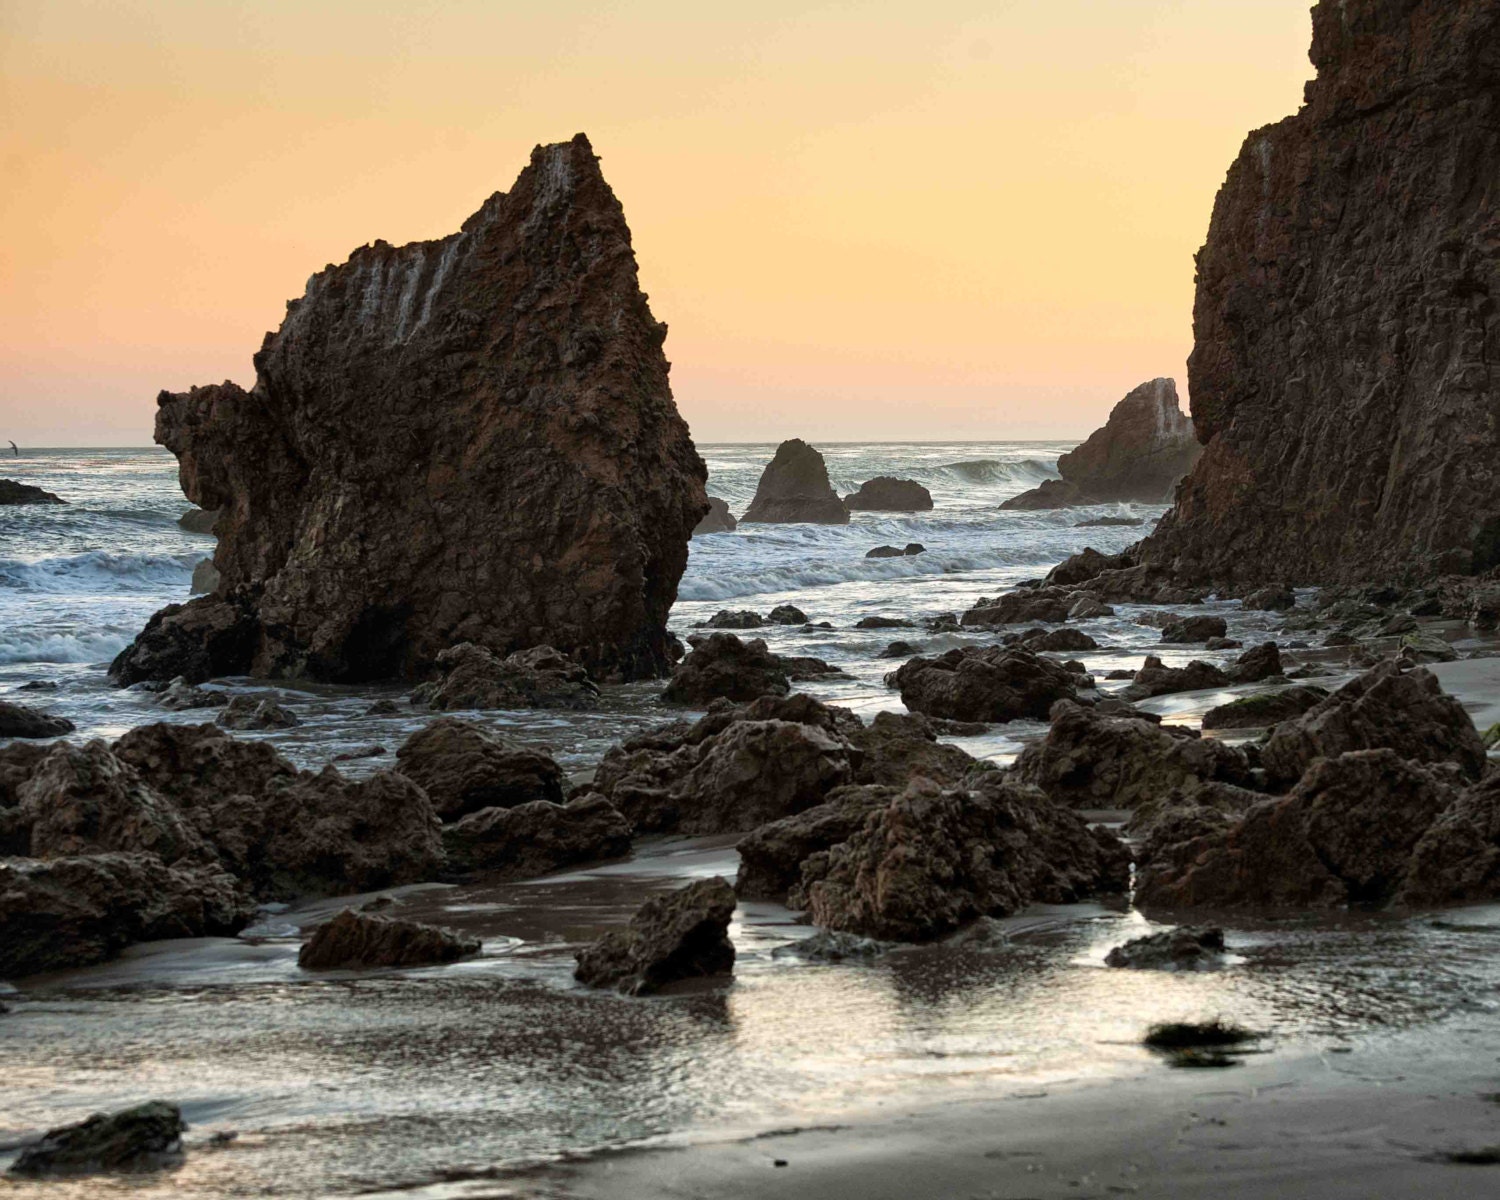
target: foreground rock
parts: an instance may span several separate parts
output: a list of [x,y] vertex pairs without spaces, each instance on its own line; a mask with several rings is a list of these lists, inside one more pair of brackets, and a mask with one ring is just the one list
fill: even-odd
[[1081,678],[1057,663],[1021,647],[958,647],[936,658],[916,657],[885,678],[888,686],[898,687],[903,702],[910,710],[931,716],[965,721],[1002,722],[1026,718],[1045,719],[1056,700],[1076,698]]
[[442,834],[449,874],[465,875],[478,873],[493,878],[528,878],[546,874],[570,865],[621,857],[629,852],[632,832],[630,822],[602,796],[588,793],[563,804],[539,800],[509,808],[482,809],[444,827]]
[[156,1170],[179,1163],[183,1155],[181,1133],[187,1128],[178,1106],[157,1100],[111,1114],[95,1114],[80,1123],[51,1130],[39,1142],[24,1149],[8,1173],[21,1178],[59,1177],[104,1174],[130,1174]]
[[491,733],[468,721],[450,717],[439,718],[410,736],[396,751],[397,770],[423,788],[439,818],[448,822],[489,807],[507,808],[536,801],[560,803],[563,798],[563,772],[552,756]]
[[1500,458],[1493,315],[1481,300],[1500,290],[1500,244],[1491,237],[1493,197],[1472,181],[1493,179],[1500,168],[1500,138],[1495,135],[1494,55],[1500,15],[1492,0],[1322,0],[1313,11],[1312,59],[1318,70],[1298,114],[1249,135],[1219,194],[1198,267],[1189,381],[1195,427],[1207,447],[1166,518],[1141,548],[1142,557],[1188,578],[1247,584],[1358,581],[1482,573],[1500,562],[1500,498],[1493,467]]
[[311,970],[415,967],[448,963],[479,952],[480,940],[426,924],[345,909],[318,928],[299,950],[298,967]]
[[75,730],[76,726],[68,719],[52,715],[27,706],[0,700],[0,737],[37,739],[57,737]]
[[771,653],[762,639],[743,641],[727,633],[716,633],[699,642],[675,670],[662,698],[671,703],[686,704],[704,704],[720,698],[736,701],[749,701],[764,695],[785,695],[790,689],[789,673],[783,660]]
[[729,510],[727,502],[720,498],[709,496],[707,500],[709,508],[707,513],[692,531],[692,536],[721,532],[731,532],[737,528],[737,521]]
[[1215,965],[1222,961],[1225,945],[1222,929],[1181,927],[1134,939],[1110,950],[1105,959],[1106,966],[1114,968],[1145,969],[1193,969]]
[[550,646],[537,646],[502,657],[481,646],[465,642],[438,653],[434,664],[439,677],[415,688],[411,703],[436,710],[558,708],[582,710],[595,706],[600,692],[584,667]]
[[89,965],[110,959],[132,943],[167,938],[233,936],[250,922],[256,907],[236,881],[217,867],[179,865],[168,867],[155,855],[117,853],[42,860],[16,857],[0,859],[0,978],[15,979],[43,971]]
[[178,519],[178,525],[183,529],[189,532],[204,534],[212,534],[219,515],[219,510],[208,510],[193,508],[182,514]]
[[651,899],[635,914],[626,930],[609,931],[603,938],[578,952],[575,977],[590,987],[613,987],[629,995],[647,994],[682,979],[730,975],[736,952],[727,932],[737,902],[733,889],[721,877],[697,881],[675,892]]
[[1120,697],[1132,703],[1157,696],[1258,682],[1281,675],[1282,669],[1279,650],[1275,643],[1265,643],[1245,652],[1230,667],[1222,668],[1201,660],[1193,660],[1181,668],[1168,667],[1156,656],[1148,656],[1128,687],[1119,692]]
[[850,511],[912,512],[933,510],[934,504],[930,491],[915,481],[881,476],[863,483],[856,492],[844,497],[844,502]]
[[1209,710],[1202,718],[1202,729],[1227,730],[1269,727],[1283,721],[1299,717],[1328,697],[1329,693],[1325,689],[1310,685],[1295,685],[1244,697]]
[[67,503],[57,496],[38,487],[7,479],[0,479],[0,506],[29,505],[57,505]]
[[1141,385],[1114,406],[1106,423],[1083,444],[1060,457],[1057,468],[1063,479],[1045,481],[1040,487],[1002,503],[1004,509],[1046,509],[1117,501],[1159,503],[1169,499],[1175,482],[1189,471],[1202,450],[1193,434],[1193,422],[1181,412],[1174,380],[1163,378]]
[[[686,561],[689,536],[706,512],[705,470],[671,398],[664,335],[639,288],[629,229],[585,136],[536,150],[510,192],[492,195],[457,234],[396,248],[378,240],[317,275],[255,357],[257,380],[250,394],[229,383],[159,396],[156,440],[177,454],[184,491],[197,505],[223,509],[216,525],[220,597],[232,597],[247,617],[247,637],[228,673],[304,676],[350,682],[388,677],[421,678],[443,649],[466,640],[503,654],[541,643],[556,646],[602,678],[658,677],[670,664],[666,618]],[[154,645],[149,655],[126,650],[119,674],[187,675],[185,666],[165,665]]]
[[797,523],[848,524],[850,511],[831,487],[823,458],[818,451],[798,438],[782,442],[761,477],[751,506],[740,519],[742,523]]

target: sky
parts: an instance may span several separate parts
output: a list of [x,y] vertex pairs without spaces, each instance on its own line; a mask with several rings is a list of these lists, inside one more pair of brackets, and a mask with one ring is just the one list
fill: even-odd
[[1136,383],[1166,374],[1186,388],[1195,252],[1204,239],[1215,194],[1247,133],[1296,111],[1309,75],[1310,0],[854,0],[840,3],[530,0],[0,0],[0,436],[29,445],[149,445],[157,391],[223,380],[253,383],[251,356],[314,271],[379,237],[394,243],[443,236],[524,168],[532,146],[587,132],[630,222],[643,286],[668,334],[674,394],[698,441],[1082,439]]

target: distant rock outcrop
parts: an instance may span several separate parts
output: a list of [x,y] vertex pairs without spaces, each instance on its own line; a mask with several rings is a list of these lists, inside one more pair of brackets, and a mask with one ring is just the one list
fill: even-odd
[[709,511],[692,531],[693,535],[734,531],[737,527],[737,521],[730,511],[727,502],[718,497],[708,496]]
[[67,503],[56,495],[34,486],[7,479],[0,479],[0,506],[11,505],[28,505],[35,504],[58,505]]
[[251,392],[230,383],[159,396],[155,438],[178,455],[183,491],[204,509],[219,509],[215,563],[222,576],[216,594],[164,614],[116,663],[117,679],[188,674],[162,647],[191,656],[201,610],[229,610],[215,621],[243,633],[207,664],[216,672],[358,681],[386,677],[418,678],[451,645],[470,641],[502,655],[545,642],[605,679],[662,676],[671,663],[666,617],[686,562],[689,536],[707,510],[705,470],[673,401],[663,349],[666,327],[653,318],[638,282],[628,227],[585,136],[569,142],[537,148],[510,192],[492,195],[455,235],[397,248],[379,241],[315,275],[255,357],[257,380]]
[[799,439],[792,439],[782,443],[763,473],[751,506],[740,519],[742,523],[797,523],[848,524],[849,509],[833,490],[822,455],[816,449]]
[[1190,470],[1202,449],[1193,435],[1193,422],[1181,412],[1174,380],[1163,378],[1141,385],[1114,406],[1105,426],[1093,433],[1086,442],[1058,458],[1059,480],[1048,480],[1039,487],[1002,503],[1004,509],[1033,510],[1112,502],[1160,503],[1169,500],[1174,483]]
[[1500,5],[1491,0],[1322,0],[1313,11],[1312,59],[1318,71],[1299,114],[1250,134],[1218,197],[1206,244],[1198,255],[1194,350],[1188,364],[1194,423],[1207,448],[1159,529],[1141,545],[1141,560],[1169,568],[1181,579],[1231,584],[1374,581],[1483,572],[1500,564],[1500,309],[1500,239],[1494,181],[1500,169]]
[[914,481],[883,476],[864,482],[857,491],[846,496],[843,500],[850,511],[912,512],[933,510],[934,504],[931,494],[924,486]]

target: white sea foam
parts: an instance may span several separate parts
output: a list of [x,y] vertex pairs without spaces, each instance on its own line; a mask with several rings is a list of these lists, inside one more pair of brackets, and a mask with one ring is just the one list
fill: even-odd
[[26,592],[74,594],[79,593],[117,593],[121,591],[159,592],[165,589],[185,588],[190,580],[193,568],[204,556],[202,548],[165,553],[139,553],[88,550],[77,553],[28,559],[0,558],[0,588]]

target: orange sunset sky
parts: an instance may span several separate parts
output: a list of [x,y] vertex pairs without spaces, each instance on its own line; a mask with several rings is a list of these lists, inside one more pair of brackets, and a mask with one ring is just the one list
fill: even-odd
[[674,394],[698,441],[1083,437],[1134,384],[1160,374],[1186,381],[1195,253],[1205,234],[1215,192],[1247,131],[1296,111],[1308,76],[1309,0],[922,0],[730,5],[670,0],[618,3],[401,0],[0,0],[0,215],[0,436],[29,445],[148,445],[158,390],[229,379],[252,383],[251,355],[312,272],[376,237],[398,242],[448,234],[493,190],[508,188],[535,145],[587,131],[624,206],[654,313],[667,323]]

